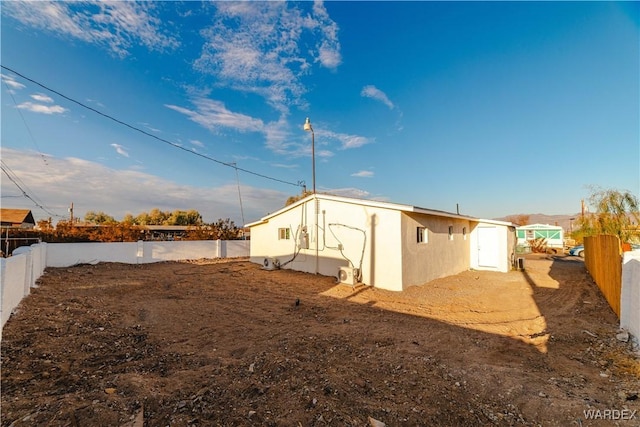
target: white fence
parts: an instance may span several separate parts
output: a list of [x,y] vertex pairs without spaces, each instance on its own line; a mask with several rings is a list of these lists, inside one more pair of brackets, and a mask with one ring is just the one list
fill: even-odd
[[183,241],[100,243],[42,243],[16,249],[10,258],[0,258],[0,338],[2,328],[15,308],[36,284],[37,279],[42,275],[46,267],[67,267],[72,265],[103,262],[117,262],[131,264],[138,264],[191,259],[245,257],[249,256],[250,241],[246,240],[218,241]]
[[640,340],[640,252],[634,251],[632,252],[625,252],[623,261],[622,272],[621,304],[620,317],[620,327],[628,330],[636,339]]

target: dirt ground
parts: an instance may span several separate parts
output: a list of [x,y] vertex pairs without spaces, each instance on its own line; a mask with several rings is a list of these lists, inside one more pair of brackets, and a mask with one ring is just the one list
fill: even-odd
[[1,413],[3,426],[366,426],[370,425],[443,426],[521,425],[568,426],[640,426],[640,364],[630,345],[617,339],[617,319],[585,271],[581,259],[562,256],[528,256],[524,272],[500,273],[469,271],[397,293],[373,288],[337,285],[334,278],[283,270],[266,271],[246,260],[206,260],[139,265],[104,264],[48,269],[31,295],[23,301],[2,332]]

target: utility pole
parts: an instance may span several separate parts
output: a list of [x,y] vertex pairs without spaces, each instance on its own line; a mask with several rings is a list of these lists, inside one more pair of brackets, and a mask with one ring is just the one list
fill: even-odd
[[69,209],[70,217],[70,221],[71,225],[73,225],[74,219],[74,205],[72,201]]
[[243,240],[246,240],[246,237],[244,231],[245,220],[244,215],[242,200],[240,187],[239,180],[237,164],[234,161],[233,163],[229,163],[234,167],[236,175],[237,184],[239,199],[241,214],[242,219],[242,223],[241,227],[242,227]]
[[307,116],[303,129],[311,132],[312,140],[312,182],[314,199],[315,209],[315,232],[314,230],[315,238],[315,274],[319,274],[319,257],[318,250],[319,252],[318,243],[318,225],[319,205],[319,201],[316,194],[315,159],[315,150],[314,131],[309,118]]

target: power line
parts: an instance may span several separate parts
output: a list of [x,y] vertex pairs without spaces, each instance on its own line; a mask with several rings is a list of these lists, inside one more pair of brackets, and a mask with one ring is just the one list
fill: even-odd
[[200,153],[195,152],[163,138],[157,136],[100,111],[81,102],[67,96],[12,69],[1,64],[0,67],[17,75],[28,81],[37,85],[63,98],[80,106],[115,122],[173,147],[228,167],[234,168],[237,171],[241,171],[256,176],[289,185],[300,187],[301,183],[295,183],[279,179],[238,167],[231,163],[224,162]]
[[25,189],[24,190],[18,182],[20,178],[12,176],[13,173],[7,165],[1,162],[0,167],[1,169],[9,179],[9,180],[15,184],[18,189],[22,192],[23,196],[32,201],[36,207],[41,209],[49,215],[64,218],[63,216],[57,214],[52,212],[46,208],[39,202],[33,197],[28,194]]
[[1,159],[0,160],[0,164],[4,165],[5,171],[9,172],[12,176],[16,183],[20,185],[20,190],[28,191],[29,192],[34,195],[32,196],[37,203],[44,205],[44,203],[39,198],[35,196],[34,192],[28,187],[26,183],[20,179],[16,173],[7,165],[8,164]]
[[46,167],[48,165],[47,161],[44,155],[41,151],[32,133],[30,128],[25,119],[23,114],[18,105],[14,96],[7,83],[5,81],[5,85],[7,88],[7,90],[11,97],[23,122],[32,141],[37,150]]

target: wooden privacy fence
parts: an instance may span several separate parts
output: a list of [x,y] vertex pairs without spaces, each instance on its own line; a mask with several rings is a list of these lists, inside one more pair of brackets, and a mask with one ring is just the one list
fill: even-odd
[[620,310],[622,279],[622,265],[620,240],[617,236],[609,235],[600,235],[596,236],[585,237],[584,242],[584,250],[586,267],[589,273],[598,286],[616,315],[620,318]]

